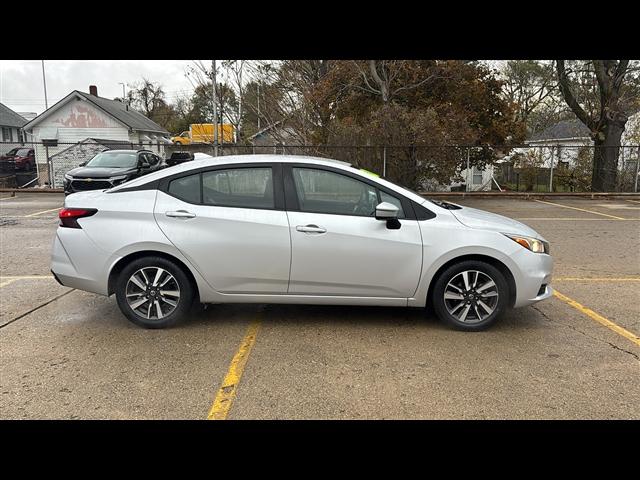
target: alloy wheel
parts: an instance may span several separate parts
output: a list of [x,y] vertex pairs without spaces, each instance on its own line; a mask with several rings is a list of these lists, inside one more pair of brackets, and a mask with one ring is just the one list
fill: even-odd
[[159,267],[151,266],[142,268],[131,275],[127,283],[125,292],[128,305],[136,314],[148,320],[161,319],[171,314],[178,305],[180,298],[180,289],[177,281],[168,271]]
[[476,270],[470,270],[457,273],[447,284],[444,291],[444,302],[448,313],[461,322],[472,324],[482,322],[494,312],[498,304],[498,288],[494,280],[486,273]]

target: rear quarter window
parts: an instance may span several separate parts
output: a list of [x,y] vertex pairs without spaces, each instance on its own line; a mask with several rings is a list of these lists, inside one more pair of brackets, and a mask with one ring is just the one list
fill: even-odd
[[183,201],[196,204],[200,202],[200,174],[191,175],[172,180],[169,184],[168,190],[169,194]]

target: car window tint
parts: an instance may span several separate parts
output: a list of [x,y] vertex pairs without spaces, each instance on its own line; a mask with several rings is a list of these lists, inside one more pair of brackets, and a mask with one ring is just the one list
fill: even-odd
[[188,176],[179,178],[171,181],[168,190],[170,194],[186,202],[193,203],[200,203],[200,175],[198,174]]
[[347,176],[324,170],[293,167],[293,174],[300,210],[309,212],[365,216],[374,216],[375,208],[378,203],[377,189],[370,185]]
[[250,208],[275,209],[273,186],[272,171],[270,167],[260,168],[245,168],[218,170],[203,173],[203,203],[208,205]]
[[402,203],[400,199],[393,196],[382,191],[380,191],[380,196],[381,202],[387,202],[392,204],[398,207],[399,211],[398,214],[398,218],[405,218],[405,215],[403,210]]

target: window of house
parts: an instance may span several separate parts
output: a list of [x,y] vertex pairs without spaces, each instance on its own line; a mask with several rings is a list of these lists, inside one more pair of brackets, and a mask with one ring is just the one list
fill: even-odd
[[475,185],[481,185],[483,182],[483,172],[476,167],[474,166],[472,169],[472,183]]
[[12,129],[7,127],[3,127],[2,130],[3,137],[3,141],[8,142],[12,142],[13,140]]

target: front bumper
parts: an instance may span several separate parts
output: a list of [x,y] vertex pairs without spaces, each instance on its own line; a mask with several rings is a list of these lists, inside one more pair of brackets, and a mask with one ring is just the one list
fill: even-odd
[[553,295],[553,289],[551,286],[553,267],[553,257],[547,254],[533,253],[523,248],[518,254],[513,257],[518,267],[519,272],[513,272],[516,285],[516,299],[514,305],[515,308],[526,306],[548,298]]
[[65,178],[63,183],[64,191],[67,194],[95,190],[102,190],[109,189],[124,182],[122,181],[115,181],[109,178],[74,178],[72,181]]

